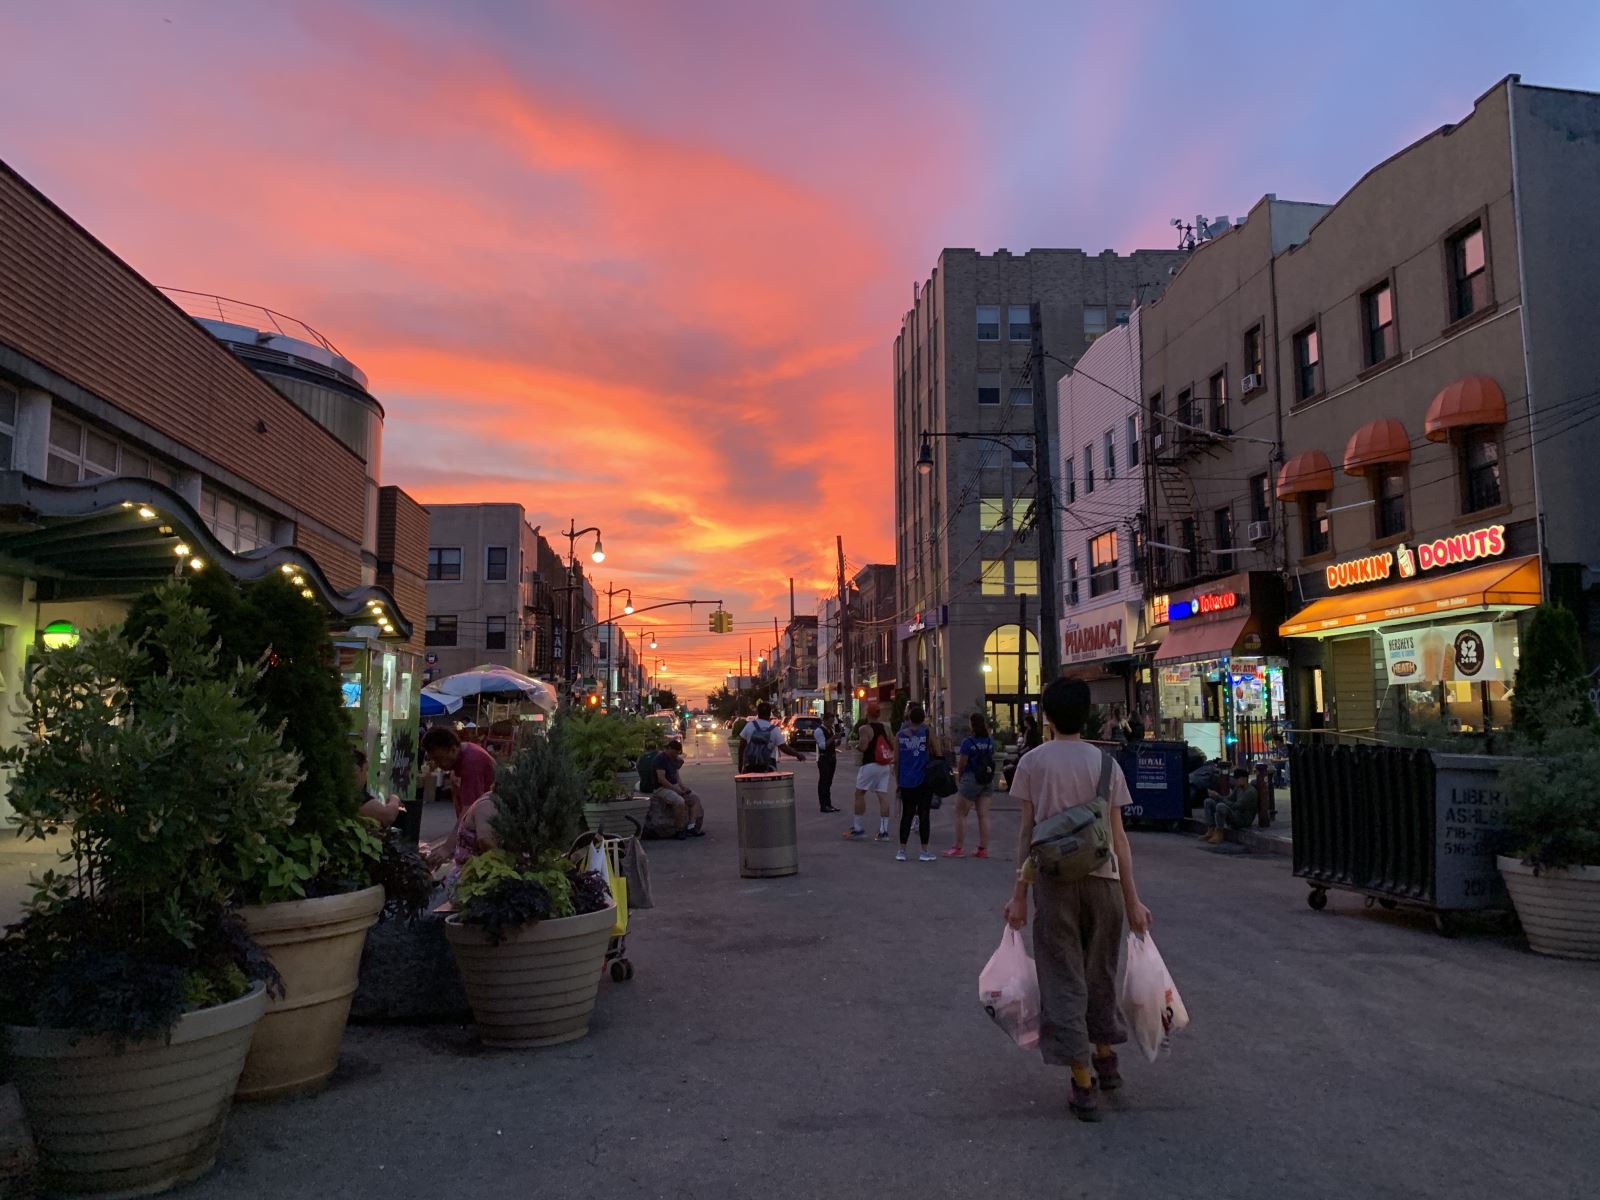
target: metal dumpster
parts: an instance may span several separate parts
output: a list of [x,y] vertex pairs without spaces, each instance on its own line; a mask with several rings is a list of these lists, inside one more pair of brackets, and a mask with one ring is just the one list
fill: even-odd
[[1308,905],[1324,909],[1330,887],[1357,892],[1390,909],[1403,902],[1430,910],[1441,933],[1450,933],[1452,912],[1508,908],[1505,888],[1494,863],[1494,845],[1508,800],[1498,785],[1499,759],[1382,746],[1297,745],[1291,749],[1293,870],[1309,882]]
[[1182,741],[1140,740],[1118,747],[1115,753],[1125,775],[1132,802],[1123,809],[1124,820],[1168,823],[1174,826],[1188,814],[1188,746]]

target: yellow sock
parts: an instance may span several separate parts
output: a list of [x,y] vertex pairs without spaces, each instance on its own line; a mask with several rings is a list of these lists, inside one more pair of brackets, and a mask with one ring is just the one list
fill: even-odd
[[1076,1064],[1072,1064],[1071,1071],[1074,1083],[1081,1088],[1089,1089],[1092,1085],[1092,1077],[1089,1067]]

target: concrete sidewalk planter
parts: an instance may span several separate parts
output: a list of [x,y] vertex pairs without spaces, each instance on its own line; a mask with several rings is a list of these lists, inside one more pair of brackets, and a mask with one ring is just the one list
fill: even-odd
[[266,1015],[257,1028],[237,1091],[240,1099],[263,1100],[313,1092],[324,1086],[337,1065],[339,1050],[357,984],[362,951],[368,929],[376,922],[386,897],[382,886],[372,886],[356,892],[241,908],[240,913],[252,935],[271,959],[284,983],[284,995],[268,1001]]
[[1497,863],[1532,951],[1556,957],[1600,961],[1600,865],[1582,865],[1562,869],[1544,868],[1537,870],[1515,858],[1499,856]]
[[648,794],[631,793],[615,799],[600,801],[591,800],[584,803],[582,811],[585,825],[590,831],[610,836],[628,837],[637,834],[642,827],[652,799]]
[[484,930],[451,916],[444,928],[457,963],[481,1040],[489,1045],[513,1048],[548,1046],[575,1040],[586,1035],[601,981],[608,943],[617,912],[610,907],[581,915],[543,920],[509,931],[501,942],[494,944]]
[[120,1043],[108,1036],[81,1037],[71,1030],[6,1026],[11,1069],[38,1152],[42,1181],[48,1194],[113,1198],[151,1195],[200,1178],[214,1165],[239,1077],[268,997],[260,983],[234,1001],[180,1015],[169,1039]]

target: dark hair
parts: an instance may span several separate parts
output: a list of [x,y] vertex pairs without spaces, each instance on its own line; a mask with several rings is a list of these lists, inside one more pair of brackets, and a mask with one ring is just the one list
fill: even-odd
[[673,739],[666,742],[665,749],[670,752],[675,753],[681,752],[682,748],[681,740]]
[[972,734],[978,737],[983,737],[988,735],[988,725],[985,716],[980,713],[972,713],[970,720],[970,729]]
[[459,748],[460,738],[453,730],[443,727],[435,727],[428,730],[421,739],[421,747],[426,752],[439,750]]
[[1039,703],[1051,724],[1060,734],[1071,735],[1081,733],[1092,706],[1091,692],[1088,685],[1082,681],[1057,678],[1044,687]]
[[1248,778],[1250,774],[1249,770],[1243,766],[1239,766],[1234,769],[1232,773],[1232,778]]
[[368,758],[366,753],[363,749],[355,748],[352,752],[352,756],[354,765],[361,768],[365,768],[368,763]]
[[906,720],[912,724],[921,724],[925,719],[925,711],[921,703],[917,701],[913,701],[908,704],[905,714]]
[[771,718],[771,704],[764,700],[757,703],[756,708],[756,714],[759,719],[767,720]]

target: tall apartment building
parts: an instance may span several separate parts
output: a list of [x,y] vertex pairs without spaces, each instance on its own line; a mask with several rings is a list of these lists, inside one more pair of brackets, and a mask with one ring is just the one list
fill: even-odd
[[[1038,249],[1019,255],[946,248],[927,281],[918,288],[893,347],[898,600],[904,628],[896,677],[912,698],[924,699],[937,725],[984,706],[1005,723],[1013,723],[1039,690],[1037,537],[1031,532],[1029,507],[1034,494],[1033,381],[1030,374],[1030,304],[1039,303],[1045,358],[1042,395],[1053,398],[1062,373],[1099,337],[1160,289],[1183,258],[1177,251],[1086,254],[1080,250]],[[1023,668],[1003,692],[995,665],[1008,655]],[[927,475],[916,467],[924,443],[933,462]],[[1055,462],[1055,446],[1041,456],[1046,464]],[[994,441],[960,438],[973,433]]]
[[540,533],[527,521],[524,506],[512,503],[429,504],[429,538],[426,581],[428,604],[425,639],[431,678],[440,678],[482,664],[501,664],[526,674],[538,673],[537,618],[540,580],[534,578],[540,559]]

